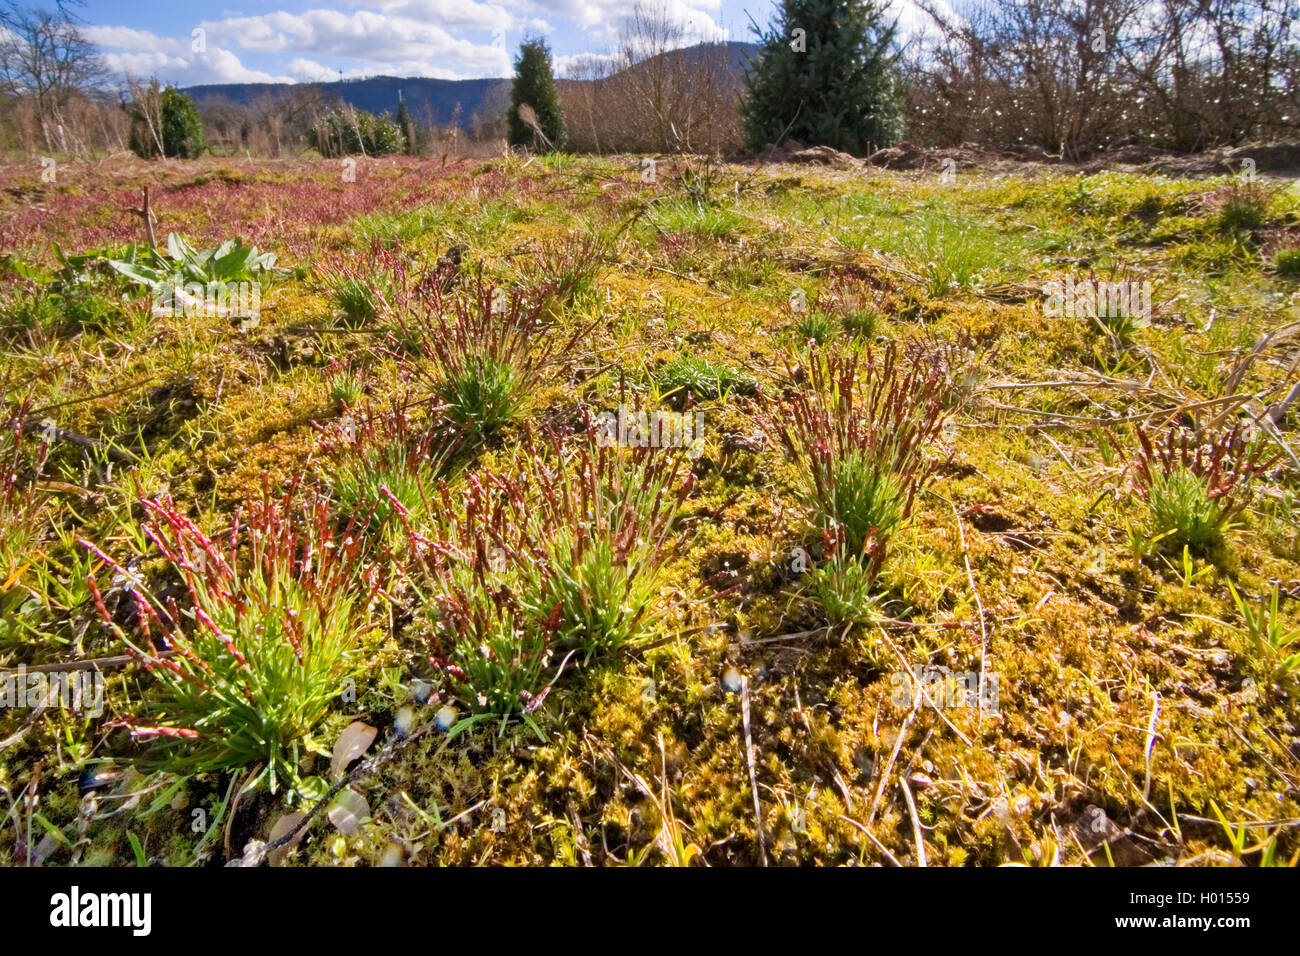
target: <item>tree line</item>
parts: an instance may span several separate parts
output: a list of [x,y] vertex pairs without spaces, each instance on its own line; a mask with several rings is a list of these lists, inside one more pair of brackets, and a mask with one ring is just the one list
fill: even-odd
[[518,51],[513,79],[466,125],[457,116],[444,128],[412,116],[405,102],[377,116],[325,98],[318,87],[303,85],[241,105],[214,98],[198,105],[176,89],[136,78],[114,89],[69,3],[46,9],[0,0],[0,148],[76,154],[129,148],[142,156],[190,157],[211,150],[276,156],[312,148],[323,155],[461,152],[469,143],[505,140],[518,148],[588,152],[683,152],[733,155],[792,140],[862,155],[904,139],[928,147],[973,142],[991,146],[1035,147],[1076,160],[1104,148],[1135,143],[1181,151],[1296,136],[1300,119],[1300,0],[918,0],[923,22],[904,35],[887,0],[781,0],[770,24],[751,24],[758,47],[750,61],[735,46],[692,35],[660,0],[640,0],[623,21],[614,51],[580,61],[558,80],[545,39],[527,36]]

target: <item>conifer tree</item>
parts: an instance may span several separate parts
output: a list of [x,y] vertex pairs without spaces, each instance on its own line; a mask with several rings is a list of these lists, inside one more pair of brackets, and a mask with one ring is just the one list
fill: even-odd
[[900,91],[893,45],[897,22],[888,19],[884,5],[874,0],[782,0],[778,15],[766,30],[754,26],[762,45],[747,81],[748,91],[742,109],[747,146],[755,151],[790,137],[807,145],[826,145],[857,155],[897,142],[901,135]]
[[515,70],[508,121],[509,127],[508,139],[511,145],[522,145],[542,149],[562,150],[567,142],[567,134],[553,74],[549,48],[543,39],[536,37],[525,38],[515,63]]

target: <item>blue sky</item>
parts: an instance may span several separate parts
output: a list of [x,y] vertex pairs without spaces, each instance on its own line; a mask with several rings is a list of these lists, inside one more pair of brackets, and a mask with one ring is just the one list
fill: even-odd
[[[266,0],[256,3],[188,4],[155,0],[87,0],[80,13],[88,37],[100,46],[110,69],[120,76],[151,77],[181,86],[221,82],[308,81],[377,74],[462,78],[509,75],[514,52],[526,31],[547,35],[561,75],[583,59],[611,53],[621,20],[631,11],[631,0]],[[749,16],[765,24],[774,13],[774,0],[652,0],[687,27],[694,40],[750,39]]]

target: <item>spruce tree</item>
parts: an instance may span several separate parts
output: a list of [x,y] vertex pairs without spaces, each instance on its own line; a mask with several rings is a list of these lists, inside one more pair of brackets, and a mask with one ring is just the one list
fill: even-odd
[[899,83],[893,46],[897,22],[886,19],[885,6],[875,0],[782,0],[779,14],[766,31],[754,25],[762,44],[747,80],[748,92],[742,107],[746,143],[753,151],[791,137],[807,145],[826,145],[857,155],[897,142],[902,132]]
[[405,100],[400,100],[395,121],[405,137],[406,143],[405,151],[407,155],[418,155],[422,145],[421,131],[414,122]]
[[[508,120],[509,125],[508,138],[511,145],[519,145],[562,150],[567,141],[567,134],[552,69],[549,48],[542,38],[533,37],[524,39],[516,62]],[[528,110],[521,116],[520,107],[530,107],[542,135],[527,122]]]

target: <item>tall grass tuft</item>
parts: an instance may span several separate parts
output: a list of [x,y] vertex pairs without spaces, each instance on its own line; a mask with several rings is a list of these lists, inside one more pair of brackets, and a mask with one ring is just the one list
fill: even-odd
[[432,658],[441,664],[455,692],[476,709],[503,715],[526,713],[538,705],[556,668],[571,657],[583,660],[638,644],[658,628],[652,609],[662,590],[662,570],[681,544],[678,512],[693,483],[676,456],[659,450],[592,446],[590,436],[566,448],[554,437],[543,455],[528,438],[514,474],[485,471],[469,475],[461,503],[454,503],[444,483],[437,528],[416,547],[433,582]]
[[837,554],[861,562],[873,578],[883,563],[888,540],[910,513],[916,495],[932,475],[933,465],[924,452],[941,435],[945,406],[952,388],[939,365],[925,360],[925,351],[908,355],[894,343],[858,353],[812,355],[807,367],[807,385],[793,387],[788,400],[769,407],[763,418],[764,429],[782,444],[799,466],[799,496],[814,527],[835,536]]
[[1248,443],[1242,424],[1235,424],[1214,434],[1197,434],[1175,427],[1154,439],[1139,426],[1140,449],[1133,463],[1135,490],[1147,505],[1151,543],[1161,541],[1163,548],[1186,549],[1203,554],[1222,543],[1224,532],[1254,498],[1253,481],[1277,459],[1264,459],[1262,445]]
[[143,501],[146,533],[166,561],[166,574],[182,584],[176,595],[164,598],[147,586],[139,572],[127,570],[92,545],[87,545],[123,579],[138,611],[130,634],[108,609],[92,577],[90,585],[102,619],[157,680],[133,714],[116,721],[147,746],[136,758],[143,769],[188,774],[249,771],[246,787],[268,786],[272,790],[298,782],[300,762],[308,753],[328,754],[330,740],[319,732],[328,711],[359,667],[362,641],[380,621],[376,612],[377,574],[364,560],[362,538],[351,524],[340,532],[328,500],[317,492],[289,492],[253,502],[221,541],[204,533],[167,498]]
[[470,442],[485,442],[496,436],[503,427],[515,421],[539,383],[543,370],[567,354],[584,331],[581,327],[564,340],[551,334],[543,312],[546,296],[529,299],[489,285],[479,276],[467,296],[447,296],[435,287],[420,298],[422,320],[417,334],[437,373],[436,394],[450,423]]
[[343,515],[357,523],[359,529],[391,548],[406,540],[404,516],[420,516],[430,508],[438,479],[446,476],[459,446],[459,436],[436,418],[442,407],[425,403],[426,419],[420,422],[411,417],[411,404],[395,399],[391,407],[383,411],[349,409],[347,414],[320,427],[320,447],[324,460],[324,476]]

